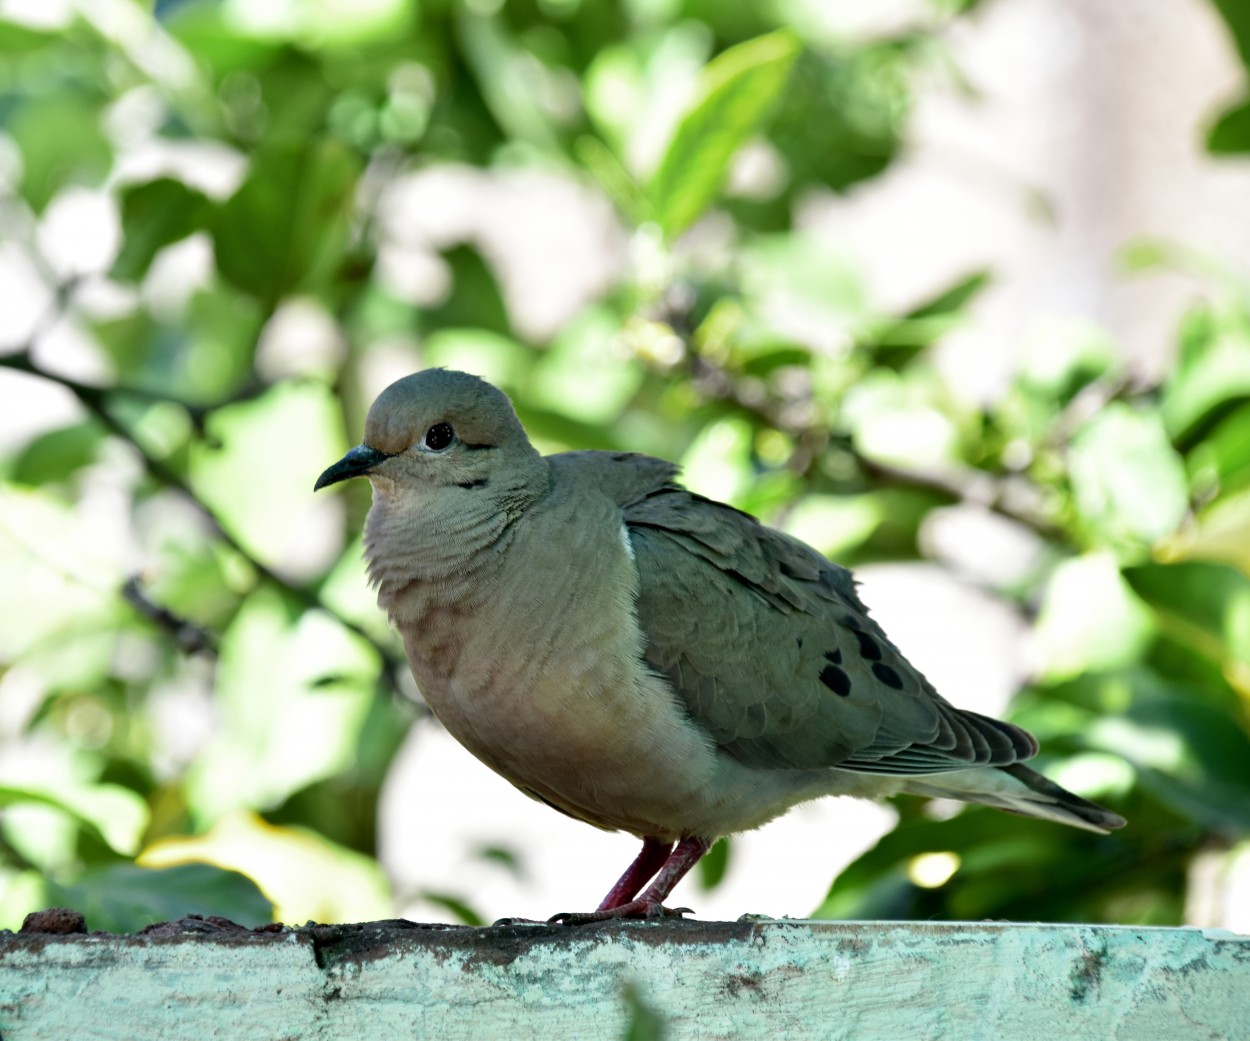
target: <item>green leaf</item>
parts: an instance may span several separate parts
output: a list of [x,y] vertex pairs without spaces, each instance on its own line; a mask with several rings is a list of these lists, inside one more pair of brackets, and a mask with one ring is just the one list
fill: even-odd
[[1227,316],[1200,309],[1187,316],[1182,331],[1179,357],[1172,374],[1163,388],[1161,408],[1164,421],[1174,441],[1183,448],[1197,440],[1215,419],[1219,418],[1232,403],[1250,399],[1250,329],[1240,316]]
[[191,299],[184,319],[174,338],[178,348],[176,354],[159,336],[153,348],[156,363],[173,354],[170,377],[186,400],[211,403],[227,400],[253,378],[255,350],[265,317],[261,306],[249,296],[223,284],[217,284],[195,294]]
[[948,315],[962,310],[989,285],[992,279],[991,271],[982,269],[961,278],[934,297],[909,311],[906,317],[910,319],[917,319]]
[[500,845],[486,845],[476,850],[475,855],[484,861],[500,866],[516,879],[523,881],[527,880],[528,875],[522,854],[515,849]]
[[531,143],[551,152],[559,152],[558,140],[550,113],[540,100],[546,83],[542,67],[535,56],[525,53],[505,30],[503,21],[496,17],[473,14],[471,6],[457,20],[461,56],[475,77],[482,98],[495,120],[510,138]]
[[[1250,834],[1250,784],[1244,779],[1237,783],[1229,783],[1210,777],[1180,780],[1165,772],[1146,767],[1138,767],[1138,774],[1142,785],[1161,801],[1183,816],[1208,829],[1233,834]],[[1246,743],[1243,754],[1250,754],[1250,743]],[[1215,733],[1208,728],[1204,728],[1206,733]]]
[[1097,743],[1125,757],[1137,767],[1142,784],[1181,815],[1207,828],[1250,834],[1250,740],[1240,719],[1214,706],[1193,699],[1186,690],[1178,690],[1171,694],[1139,698],[1123,716],[1105,718],[1092,725],[1090,737]]
[[[11,592],[0,600],[0,660],[10,663],[24,655],[56,656],[45,665],[80,670],[87,666],[80,656],[66,654],[65,642],[86,631],[114,643],[108,631],[126,612],[115,592],[127,575],[115,549],[100,537],[97,520],[43,488],[31,489],[12,484],[0,484],[0,589]],[[116,647],[105,654],[105,661],[116,655]],[[39,675],[44,675],[45,662],[41,662]]]
[[270,306],[294,289],[314,287],[332,275],[342,260],[346,246],[352,202],[359,173],[359,161],[344,145],[330,140],[308,139],[270,143],[257,153],[247,179],[218,212],[212,226],[218,268],[231,283]]
[[[208,833],[192,836],[172,836],[155,842],[144,850],[139,861],[146,867],[173,867],[185,864],[209,863],[241,872],[255,881],[274,905],[274,917],[283,922],[316,921],[369,921],[385,915],[392,908],[393,893],[376,859],[330,841],[310,826],[274,826],[252,812],[231,813],[217,822]],[[298,712],[284,717],[290,720],[300,720]],[[325,720],[312,723],[313,727],[325,725]]]
[[[290,550],[292,535],[315,508],[310,491],[321,469],[342,453],[341,416],[328,388],[318,384],[289,382],[276,385],[256,398],[216,409],[208,416],[207,429],[216,444],[194,443],[190,456],[191,483],[202,500],[209,504],[228,530],[262,561],[282,566]],[[265,471],[265,479],[257,479],[258,467]]]
[[1232,154],[1250,152],[1250,102],[1246,102],[1230,109],[1221,114],[1208,132],[1206,144],[1208,150],[1215,154]]
[[1250,487],[1221,497],[1207,505],[1198,515],[1194,524],[1190,524],[1163,548],[1167,559],[1220,560],[1237,565],[1243,573],[1250,575]]
[[[1122,854],[1120,837],[1100,838],[1050,823],[1013,816],[983,807],[972,807],[945,821],[921,818],[910,799],[899,804],[909,816],[839,875],[821,906],[812,913],[814,918],[853,918],[922,919],[938,915],[972,919],[1026,917],[1032,921],[1107,920],[1106,899],[1126,882],[1114,868]],[[926,878],[921,864],[934,853],[954,862],[956,871],[937,886]]]
[[129,855],[136,852],[140,838],[148,823],[148,810],[141,796],[127,788],[113,784],[67,783],[60,784],[0,786],[0,807],[30,803],[47,806],[65,813],[94,838],[116,852]]
[[622,988],[622,998],[625,1003],[629,1018],[622,1041],[663,1041],[667,1034],[666,1019],[644,996],[636,984],[628,981]]
[[[274,806],[310,784],[345,770],[354,760],[357,742],[375,695],[376,655],[369,646],[320,611],[300,611],[292,618],[292,607],[270,589],[264,587],[247,598],[222,636],[215,694],[217,731],[199,752],[186,778],[187,803],[196,822],[209,822],[238,807]],[[330,673],[344,678],[337,686],[310,689],[312,682]]]
[[24,55],[41,50],[55,44],[62,38],[60,32],[39,30],[4,19],[0,24],[0,53],[7,56]]
[[179,3],[164,5],[160,20],[163,29],[190,54],[194,55],[197,61],[218,84],[231,72],[244,71],[254,75],[270,66],[282,52],[281,41],[258,38],[239,23],[239,19],[226,11],[224,4]]
[[1205,470],[1214,481],[1220,494],[1238,491],[1250,483],[1250,405],[1244,405],[1220,422],[1210,434],[1197,444],[1189,456],[1191,470],[1200,477]]
[[711,61],[700,76],[695,100],[681,121],[647,189],[659,222],[668,237],[673,239],[697,219],[719,193],[735,154],[757,130],[783,88],[800,48],[795,37],[787,31],[778,31],[732,47]]
[[85,915],[89,929],[120,933],[134,932],[148,925],[193,915],[225,917],[242,925],[253,927],[272,921],[273,906],[253,881],[245,875],[208,864],[192,863],[157,869],[143,868],[131,864],[115,865],[83,875],[71,885],[49,884],[49,896],[55,903],[79,910]]
[[1035,629],[1035,642],[1041,676],[1050,679],[1067,678],[1089,670],[1109,670],[1133,664],[1140,659],[1154,633],[1154,621],[1150,612],[1125,583],[1113,557],[1106,551],[1064,561],[1055,569],[1045,590]]
[[793,367],[808,367],[811,363],[812,351],[806,347],[789,345],[775,346],[764,344],[753,344],[741,343],[735,345],[741,358],[738,368],[743,376],[765,377],[780,368]]
[[723,837],[716,841],[708,851],[698,862],[698,882],[701,889],[708,892],[720,885],[726,874],[731,857],[732,847],[729,838]]
[[803,306],[817,308],[823,317],[828,315],[836,330],[841,325],[852,327],[871,316],[872,310],[861,269],[836,245],[814,234],[800,233],[760,236],[744,246],[741,261],[744,266],[744,298],[762,309],[766,307],[769,296],[796,296]]
[[1017,377],[1017,386],[1026,399],[1042,407],[1067,404],[1083,389],[1099,379],[1111,379],[1122,366],[1119,348],[1101,329],[1079,324],[1069,328],[1062,327],[1047,335],[1029,338]]
[[877,368],[866,374],[849,389],[843,400],[842,417],[853,433],[855,444],[861,453],[875,460],[905,466],[948,470],[958,465],[958,441],[957,416],[942,398],[942,390],[935,384],[930,371],[912,368],[901,374],[885,368]]
[[451,272],[452,290],[446,300],[422,311],[422,323],[428,329],[440,330],[460,326],[489,331],[507,336],[512,331],[506,304],[493,268],[477,249],[469,244],[458,244],[441,255]]
[[36,212],[40,212],[64,185],[82,183],[93,185],[99,183],[107,173],[112,157],[111,149],[101,127],[102,100],[66,90],[49,93],[25,102],[8,122],[5,130],[17,145],[22,155],[20,192]]
[[472,372],[491,382],[510,390],[519,384],[533,365],[535,357],[532,351],[512,338],[475,325],[462,328],[453,327],[443,328],[430,334],[425,341],[423,351],[424,362],[429,366],[458,368]]
[[161,178],[147,183],[126,188],[121,194],[122,247],[111,271],[112,277],[125,281],[136,281],[143,278],[157,253],[162,249],[206,227],[212,212],[211,203],[202,193],[173,178]]
[[749,490],[752,478],[752,451],[754,432],[747,420],[735,417],[727,417],[708,424],[693,441],[680,461],[684,484],[697,493],[720,501],[731,502]]
[[1156,611],[1166,631],[1216,661],[1233,658],[1250,665],[1250,579],[1238,569],[1228,564],[1203,561],[1189,561],[1169,564],[1152,563],[1124,569],[1123,576],[1134,591]]
[[1225,21],[1238,50],[1243,65],[1250,69],[1250,8],[1241,0],[1211,0]]
[[533,368],[528,399],[534,404],[592,425],[608,425],[618,417],[638,390],[643,378],[643,369],[635,359],[627,357],[619,349],[620,319],[605,308],[591,308],[566,325]]
[[889,38],[864,46],[838,46],[804,51],[794,65],[784,93],[770,119],[769,140],[776,146],[790,175],[788,192],[792,197],[816,183],[842,194],[857,183],[880,175],[896,157],[911,108],[917,61],[916,49]]
[[564,413],[537,406],[531,406],[517,401],[517,413],[524,426],[536,443],[544,443],[548,446],[573,449],[583,449],[624,450],[627,446],[616,439],[612,431],[599,424],[586,423]]
[[991,282],[990,272],[982,270],[965,276],[931,299],[914,308],[900,319],[883,322],[866,339],[877,363],[896,367],[913,356],[914,351],[927,346],[949,333],[964,322],[964,308]]
[[592,175],[623,216],[636,226],[653,218],[649,201],[637,182],[612,151],[597,137],[587,134],[578,138],[574,144],[574,155]]
[[[279,51],[255,71],[265,114],[257,115],[254,97],[234,104],[233,116],[249,136],[263,136],[271,142],[314,141],[326,125],[337,91],[329,80],[327,67],[319,54],[288,46]],[[231,99],[235,95],[230,91],[224,98]]]
[[1172,447],[1157,412],[1135,409],[1123,403],[1110,403],[1073,437],[1070,452],[1070,473],[1078,509],[1094,541],[1115,544],[1152,544],[1175,531],[1188,509],[1187,478],[1182,461]]
[[463,899],[452,894],[425,890],[421,890],[418,894],[420,898],[441,908],[451,914],[456,921],[462,924],[475,927],[483,926],[487,924],[483,916]]
[[[698,76],[712,55],[716,33],[702,16],[694,14],[690,17],[669,22],[600,48],[583,73],[582,88],[585,110],[600,136],[630,168],[651,173],[686,106]],[[753,31],[726,33],[720,39],[741,40],[768,30],[764,27]]]
[[783,529],[789,534],[817,548],[831,559],[840,559],[867,541],[883,522],[884,506],[880,496],[872,494],[854,495],[833,495],[809,494],[799,499],[787,512]]
[[30,805],[45,806],[59,811],[70,817],[93,838],[107,845],[101,832],[95,822],[57,795],[47,791],[9,785],[0,785],[0,810],[13,806]]
[[177,615],[216,631],[225,626],[237,608],[241,597],[237,575],[232,575],[232,569],[241,566],[237,555],[218,541],[207,538],[203,532],[175,526],[172,530],[163,532],[150,548],[153,555],[153,580],[148,590],[152,599]]
[[11,478],[16,483],[35,486],[64,480],[94,461],[103,438],[103,431],[95,421],[85,421],[39,435],[23,448],[12,463]]
[[299,3],[267,6],[250,3],[226,3],[229,24],[241,33],[259,39],[300,43],[310,51],[360,48],[376,41],[403,34],[412,16],[416,0],[371,0],[367,3],[344,3],[339,0],[303,0]]

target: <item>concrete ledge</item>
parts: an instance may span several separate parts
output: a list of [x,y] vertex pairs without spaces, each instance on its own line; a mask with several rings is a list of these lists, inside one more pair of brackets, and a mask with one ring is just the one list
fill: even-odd
[[1154,1041],[1244,1041],[1250,1037],[1250,937],[1191,929],[979,923],[854,923],[794,921],[611,923],[579,928],[519,925],[481,929],[393,922],[250,931],[221,920],[183,919],[134,936],[0,933],[0,1038],[4,1041],[201,1041],[205,1038],[294,1039],[428,1038],[443,1041],[542,1038],[624,1038],[639,1000],[661,1019],[667,1039],[930,1039]]

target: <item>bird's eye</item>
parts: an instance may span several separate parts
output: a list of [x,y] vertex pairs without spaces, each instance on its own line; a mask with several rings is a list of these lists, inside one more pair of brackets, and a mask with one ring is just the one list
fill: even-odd
[[455,437],[454,431],[450,424],[444,423],[439,423],[430,427],[423,439],[424,446],[431,451],[441,451],[450,446]]

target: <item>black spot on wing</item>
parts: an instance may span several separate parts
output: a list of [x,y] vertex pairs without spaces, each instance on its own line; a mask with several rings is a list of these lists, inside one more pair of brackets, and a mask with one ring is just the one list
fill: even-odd
[[820,674],[820,681],[838,695],[845,697],[851,695],[851,677],[843,670],[835,665],[829,665],[824,668]]
[[864,659],[872,661],[880,661],[882,654],[880,647],[870,635],[860,630],[852,630],[859,644],[859,652]]
[[898,672],[888,665],[881,662],[874,662],[872,666],[872,671],[876,678],[886,685],[898,690],[902,690],[904,686],[903,681]]
[[833,651],[825,652],[824,657],[829,662],[834,665],[841,665],[843,660],[841,650],[835,648]]
[[488,483],[488,478],[481,478],[462,482],[457,482],[457,486],[463,489],[469,490],[476,489],[486,486]]

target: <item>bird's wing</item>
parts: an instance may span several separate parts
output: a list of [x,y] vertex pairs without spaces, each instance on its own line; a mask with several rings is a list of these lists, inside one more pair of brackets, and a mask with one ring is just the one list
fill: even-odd
[[768,768],[840,768],[860,772],[911,775],[1014,763],[1036,753],[1033,737],[1015,726],[955,708],[944,700],[886,637],[857,596],[851,574],[801,543],[728,506],[702,498],[671,483],[651,483],[647,491],[633,487],[622,507],[641,585],[637,608],[649,665],[669,680],[693,719],[708,730],[722,749],[746,764]]

